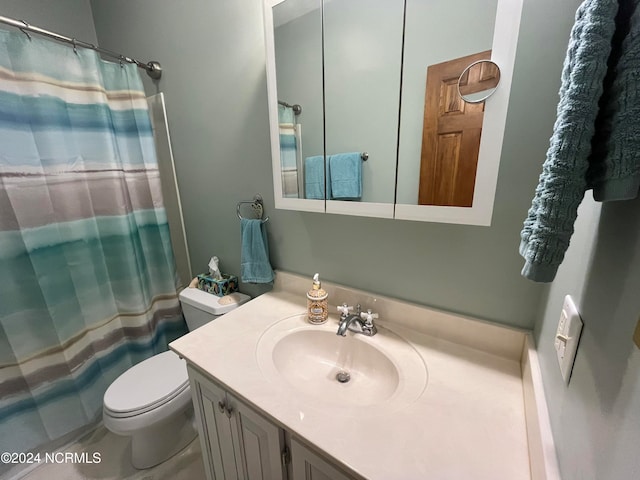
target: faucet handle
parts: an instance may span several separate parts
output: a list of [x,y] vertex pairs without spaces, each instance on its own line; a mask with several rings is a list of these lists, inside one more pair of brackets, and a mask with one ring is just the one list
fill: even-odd
[[348,312],[353,311],[354,306],[349,306],[345,303],[342,304],[344,305],[338,306],[337,307],[337,311],[341,313],[341,317],[345,317],[350,313]]
[[375,319],[379,318],[379,314],[375,313],[372,313],[372,309],[368,309],[367,312],[362,312],[360,315],[362,319],[364,319],[367,325],[371,325],[373,323],[373,319]]

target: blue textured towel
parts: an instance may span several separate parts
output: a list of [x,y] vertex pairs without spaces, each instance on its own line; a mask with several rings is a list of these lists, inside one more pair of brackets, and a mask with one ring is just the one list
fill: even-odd
[[553,280],[568,248],[579,205],[587,189],[592,188],[595,200],[604,201],[627,199],[636,197],[640,183],[640,129],[638,121],[640,113],[640,53],[640,7],[637,0],[628,3],[615,0],[585,0],[578,9],[563,68],[558,113],[540,180],[521,234],[520,254],[526,259],[521,275],[534,281],[549,282]]
[[346,153],[334,154],[329,157],[331,193],[331,198],[341,200],[356,199],[360,199],[362,195],[362,159],[360,151],[359,152]]
[[248,283],[269,283],[273,281],[274,277],[274,273],[269,261],[269,251],[265,226],[260,219],[243,219],[241,221],[241,281]]
[[[305,197],[308,199],[325,199],[324,193],[325,185],[324,177],[325,173],[325,165],[324,156],[320,155],[305,158],[305,168],[304,172],[305,184]],[[330,182],[326,182],[327,192],[326,198],[331,198],[331,187]],[[330,178],[329,167],[329,162],[326,163],[327,171],[327,177]]]

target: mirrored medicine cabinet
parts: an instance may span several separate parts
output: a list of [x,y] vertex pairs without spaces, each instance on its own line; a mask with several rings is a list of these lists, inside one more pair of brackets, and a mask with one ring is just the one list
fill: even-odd
[[[268,98],[275,207],[283,209],[474,225],[490,225],[493,207],[522,6],[521,0],[264,0],[264,13]],[[359,181],[357,192],[349,185],[346,195],[339,193],[341,174]]]

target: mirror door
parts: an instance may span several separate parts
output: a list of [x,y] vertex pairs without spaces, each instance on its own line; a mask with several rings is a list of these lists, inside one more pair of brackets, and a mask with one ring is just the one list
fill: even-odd
[[[490,226],[496,186],[523,0],[406,0],[405,35],[395,218],[413,220]],[[492,96],[480,102],[463,100],[459,93],[459,78],[467,66],[481,58],[493,60],[500,70],[499,84]],[[431,84],[432,88],[432,101],[428,94]]]
[[267,77],[274,191],[275,207],[279,208],[308,211],[325,211],[325,161],[324,157],[322,43],[322,0],[273,0],[265,2],[265,37],[267,53]]
[[395,190],[404,6],[404,0],[324,0],[324,54],[326,150],[330,184],[326,212],[392,218]]

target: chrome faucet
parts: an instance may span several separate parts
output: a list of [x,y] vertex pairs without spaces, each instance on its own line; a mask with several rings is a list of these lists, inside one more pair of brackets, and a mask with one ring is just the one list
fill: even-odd
[[356,305],[356,314],[349,313],[354,309],[346,304],[337,307],[340,314],[340,323],[337,331],[337,335],[346,336],[346,331],[349,330],[355,333],[359,333],[368,336],[374,336],[378,331],[373,323],[373,318],[378,318],[378,314],[372,313],[370,309],[366,312],[362,312],[360,303]]

